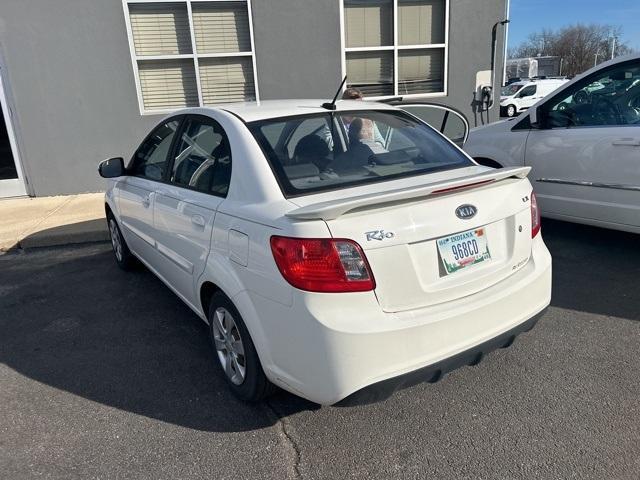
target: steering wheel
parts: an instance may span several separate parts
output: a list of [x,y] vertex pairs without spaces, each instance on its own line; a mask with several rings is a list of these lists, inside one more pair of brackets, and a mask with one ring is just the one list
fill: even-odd
[[610,125],[620,124],[624,123],[617,105],[605,97],[599,97],[593,104],[594,117],[598,122],[599,124]]
[[[630,115],[623,115],[625,118],[627,124],[634,124],[632,125],[640,124],[640,107],[629,107],[627,111],[628,111]],[[633,116],[633,119],[628,117],[630,117]]]

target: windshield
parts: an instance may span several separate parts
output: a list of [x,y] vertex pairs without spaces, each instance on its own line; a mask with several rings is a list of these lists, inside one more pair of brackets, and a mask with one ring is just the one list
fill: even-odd
[[502,87],[501,92],[501,96],[511,96],[516,94],[523,86],[524,85],[512,84]]
[[473,165],[467,157],[433,129],[403,112],[389,111],[357,111],[353,112],[330,113],[273,119],[250,123],[249,128],[259,143],[269,162],[285,195],[290,196],[342,188]]

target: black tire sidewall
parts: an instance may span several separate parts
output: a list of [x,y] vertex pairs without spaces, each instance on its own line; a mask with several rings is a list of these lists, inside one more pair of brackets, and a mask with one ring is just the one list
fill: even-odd
[[[509,105],[506,109],[506,116],[511,118],[515,116],[517,112],[516,111],[516,107],[513,105]],[[514,112],[511,114],[509,113],[511,109]]]
[[[209,332],[213,353],[213,359],[220,373],[234,394],[242,400],[253,402],[258,401],[265,397],[269,392],[269,382],[264,373],[258,355],[251,337],[242,317],[236,307],[224,293],[220,292],[216,292],[211,298],[208,315],[209,323]],[[232,314],[236,325],[240,333],[245,353],[245,362],[246,374],[243,383],[239,385],[234,384],[227,376],[219,360],[215,347],[213,331],[213,318],[216,308],[223,307]]]
[[122,250],[122,259],[118,259],[112,244],[112,249],[115,260],[119,267],[124,270],[128,270],[131,268],[133,261],[133,257],[123,236],[119,225],[113,214],[109,213],[107,216],[107,225],[109,232],[110,240],[111,238],[111,220],[115,223],[121,246]]

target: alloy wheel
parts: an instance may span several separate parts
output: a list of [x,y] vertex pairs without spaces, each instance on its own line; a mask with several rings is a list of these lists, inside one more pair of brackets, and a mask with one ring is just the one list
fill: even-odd
[[246,375],[246,364],[245,351],[240,332],[231,313],[223,307],[219,307],[215,311],[212,321],[212,330],[215,348],[221,365],[226,375],[233,384],[239,385],[244,382]]

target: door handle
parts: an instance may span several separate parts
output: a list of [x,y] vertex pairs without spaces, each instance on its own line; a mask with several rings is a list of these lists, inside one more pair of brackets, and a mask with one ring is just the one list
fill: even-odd
[[142,205],[146,208],[148,208],[150,206],[151,200],[151,195],[149,195],[142,200]]
[[204,228],[206,223],[204,217],[198,214],[191,216],[191,220],[192,224],[196,225],[196,226]]
[[626,138],[619,138],[621,139],[616,139],[612,141],[612,145],[617,146],[640,146],[640,139]]

